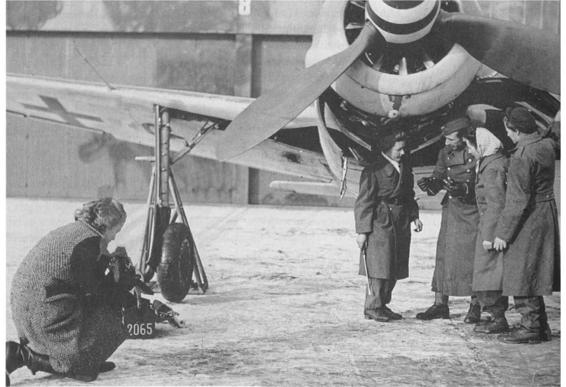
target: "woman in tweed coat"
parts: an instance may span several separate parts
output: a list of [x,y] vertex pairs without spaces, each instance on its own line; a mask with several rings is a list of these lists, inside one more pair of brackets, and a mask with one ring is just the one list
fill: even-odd
[[6,342],[6,379],[9,386],[9,373],[25,365],[33,372],[41,371],[59,374],[84,381],[91,381],[97,378],[98,373],[111,370],[116,365],[106,361],[128,336],[122,325],[119,302],[117,295],[119,290],[105,274],[107,263],[107,246],[121,229],[126,219],[126,213],[119,202],[109,197],[87,203],[75,212],[75,222],[61,227],[51,232],[38,242],[21,263],[14,277],[10,297],[13,317],[21,343]]

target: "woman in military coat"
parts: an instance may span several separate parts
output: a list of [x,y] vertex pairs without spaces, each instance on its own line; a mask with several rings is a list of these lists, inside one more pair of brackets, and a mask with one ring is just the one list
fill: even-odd
[[473,331],[483,333],[498,333],[508,330],[508,324],[505,316],[505,312],[508,306],[508,298],[502,295],[503,269],[503,254],[493,249],[496,225],[505,204],[506,178],[508,159],[504,153],[502,141],[487,129],[480,127],[475,130],[475,136],[464,138],[471,153],[475,155],[478,160],[475,190],[477,206],[480,216],[476,241],[472,287],[473,292],[477,295],[483,310],[491,315],[493,319],[483,324],[478,322]]
[[21,342],[6,342],[6,377],[9,385],[9,373],[25,365],[34,373],[38,371],[60,374],[83,381],[95,380],[98,373],[113,369],[115,364],[105,361],[128,336],[122,325],[119,300],[115,299],[119,292],[105,274],[107,260],[100,254],[107,253],[107,244],[113,240],[125,222],[126,214],[121,204],[110,197],[87,203],[75,213],[75,222],[61,227],[51,232],[36,244],[20,264],[13,279],[10,299],[13,319]]
[[391,293],[397,281],[408,277],[408,268],[411,234],[410,225],[413,221],[417,231],[422,230],[422,224],[419,218],[418,207],[414,197],[412,170],[404,159],[405,138],[401,133],[382,139],[380,146],[384,151],[379,154],[374,162],[362,170],[359,193],[354,208],[356,230],[358,234],[357,243],[365,254],[361,254],[359,274],[368,277],[368,290],[365,303],[364,314],[366,318],[382,322],[401,319],[401,315],[386,307],[391,300]]
[[503,336],[502,340],[509,343],[533,343],[550,340],[550,329],[548,325],[543,296],[560,290],[560,269],[558,215],[553,191],[555,171],[555,145],[553,139],[541,137],[537,130],[536,121],[525,107],[516,107],[506,110],[505,123],[509,137],[518,145],[510,158],[505,206],[499,219],[495,231],[494,249],[504,251],[503,266],[503,295],[514,296],[515,309],[521,314],[520,327],[507,336]]

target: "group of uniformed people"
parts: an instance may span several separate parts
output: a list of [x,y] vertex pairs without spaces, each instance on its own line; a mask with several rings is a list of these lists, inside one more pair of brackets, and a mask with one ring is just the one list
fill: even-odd
[[[551,340],[543,296],[559,290],[559,243],[557,210],[553,192],[556,153],[554,141],[539,134],[536,121],[526,108],[519,106],[508,107],[505,111],[479,109],[471,105],[466,115],[449,121],[442,129],[446,145],[440,152],[432,175],[418,180],[418,187],[431,196],[445,190],[432,284],[435,300],[432,306],[415,316],[418,320],[449,319],[449,296],[470,296],[470,307],[463,321],[475,325],[474,331],[487,334],[502,333],[499,340],[509,343],[532,343]],[[409,222],[415,222],[415,232],[422,229],[413,187],[413,175],[404,155],[405,138],[398,134],[383,139],[380,144],[381,154],[362,171],[359,194],[354,211],[358,245],[361,249],[360,274],[367,276],[368,284],[364,313],[366,318],[384,322],[403,318],[388,307],[396,280],[407,278],[410,238]],[[515,309],[522,315],[519,326],[511,330],[505,316],[509,296],[514,296]],[[489,316],[482,320],[482,311]]]

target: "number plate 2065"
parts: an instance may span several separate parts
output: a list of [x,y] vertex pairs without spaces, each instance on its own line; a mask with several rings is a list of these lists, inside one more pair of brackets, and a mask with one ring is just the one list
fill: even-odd
[[155,327],[155,316],[153,312],[150,308],[143,308],[139,309],[135,306],[130,308],[125,309],[123,315],[123,323],[131,339],[142,339],[154,337],[156,332]]

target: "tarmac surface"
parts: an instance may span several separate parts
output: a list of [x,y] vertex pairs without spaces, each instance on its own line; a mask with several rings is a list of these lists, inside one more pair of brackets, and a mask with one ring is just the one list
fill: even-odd
[[[169,304],[187,324],[186,328],[175,328],[165,323],[157,325],[157,337],[147,340],[127,340],[110,359],[118,364],[116,369],[102,375],[88,386],[111,385],[143,386],[180,385],[240,385],[295,386],[331,385],[382,386],[556,386],[560,385],[560,292],[545,298],[553,336],[550,342],[531,345],[513,345],[500,343],[495,335],[473,334],[473,326],[462,322],[470,299],[455,296],[450,302],[450,319],[424,322],[414,316],[432,304],[434,298],[430,288],[440,216],[439,211],[424,211],[420,214],[425,227],[421,233],[413,233],[409,279],[397,282],[390,307],[405,318],[399,322],[378,323],[362,318],[365,278],[359,275],[352,209],[197,205],[185,208],[211,285],[204,296],[192,291],[181,304]],[[7,199],[6,290],[8,295],[13,274],[28,250],[47,232],[71,221],[74,211],[82,201]],[[137,261],[141,247],[146,210],[144,203],[125,203],[128,219],[115,244],[126,247],[131,257]],[[74,380],[39,372],[34,376],[25,367],[11,374],[12,386],[87,385]],[[6,303],[6,339],[18,338]],[[512,309],[506,314],[511,325],[519,322],[519,314]]]

